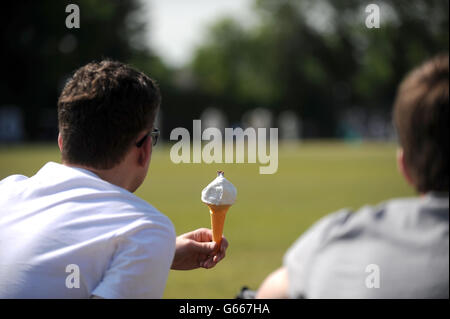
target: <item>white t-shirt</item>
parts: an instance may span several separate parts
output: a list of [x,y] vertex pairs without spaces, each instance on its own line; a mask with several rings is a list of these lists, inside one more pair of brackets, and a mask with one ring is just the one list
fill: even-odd
[[104,181],[90,171],[49,162],[38,173],[30,178],[19,175],[10,176],[0,182],[0,298],[88,298],[93,295],[105,298],[162,298],[169,271],[175,252],[175,232],[171,221],[152,206],[124,189]]

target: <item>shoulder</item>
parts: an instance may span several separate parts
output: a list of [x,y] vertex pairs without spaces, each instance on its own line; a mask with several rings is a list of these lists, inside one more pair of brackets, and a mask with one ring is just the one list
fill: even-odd
[[116,234],[120,236],[131,232],[135,233],[141,230],[147,229],[151,229],[159,232],[159,234],[165,233],[167,236],[175,238],[175,229],[171,220],[165,215],[150,204],[138,198],[132,201],[127,201],[127,207],[119,212],[126,215],[130,214],[135,217],[135,221],[121,228]]
[[21,175],[12,175],[7,177],[2,180],[0,180],[0,195],[0,200],[1,204],[0,205],[4,205],[6,202],[9,206],[15,202],[10,197],[14,195],[16,193],[21,192],[24,187],[22,185],[28,181],[29,179],[28,177]]
[[376,236],[384,234],[390,229],[394,232],[396,228],[401,228],[406,219],[411,219],[415,212],[419,210],[422,202],[419,198],[398,198],[385,201],[375,205],[366,205],[355,211],[350,209],[346,209],[330,215],[317,223],[323,226],[317,230],[323,232],[322,238],[323,238],[322,244],[328,244],[336,240],[345,239],[345,240],[356,239],[365,236]]
[[299,255],[307,255],[311,254],[316,250],[324,243],[334,236],[337,231],[341,230],[348,225],[354,213],[351,210],[343,209],[323,217],[310,227],[306,232],[302,234],[290,248],[287,253],[286,258],[293,258],[297,259]]
[[52,194],[56,189],[59,195],[51,197],[59,201],[68,202],[76,201],[78,203],[77,210],[83,211],[87,215],[91,216],[109,226],[108,229],[114,229],[115,237],[118,239],[135,235],[142,232],[155,234],[152,238],[163,235],[167,238],[174,237],[174,228],[170,219],[149,203],[123,188],[105,181],[92,172],[85,169],[74,167],[70,167],[54,163],[48,163],[34,176],[38,181],[51,180],[47,182],[36,183],[44,186],[49,191],[45,194]]
[[429,195],[420,197],[398,198],[389,200],[375,206],[366,206],[362,208],[354,214],[349,225],[354,228],[357,227],[361,229],[370,229],[372,234],[381,234],[385,236],[390,235],[410,229],[424,230],[427,228],[424,222],[433,224],[440,223],[444,216],[448,222],[448,209],[449,211],[448,197],[444,198],[439,198]]
[[[103,205],[114,210],[114,216],[119,216],[128,222],[124,223],[116,232],[116,236],[121,237],[138,235],[142,233],[145,240],[155,240],[155,238],[160,238],[164,241],[175,241],[175,229],[171,220],[151,204],[131,193],[117,187],[115,195],[110,197],[106,194]],[[148,236],[151,232],[152,236]]]
[[320,219],[307,230],[294,244],[289,251],[294,252],[306,248],[307,245],[310,250],[310,246],[314,246],[317,250],[321,246],[339,237],[346,236],[355,236],[358,234],[365,228],[376,223],[385,218],[387,209],[385,208],[392,205],[390,201],[373,206],[367,205],[356,211],[349,209],[342,209],[334,213],[332,213]]
[[12,175],[5,178],[1,180],[0,181],[0,186],[8,185],[9,184],[18,182],[23,181],[28,179],[29,178],[23,175],[15,174],[17,175]]
[[105,181],[95,174],[85,169],[74,167],[70,167],[54,163],[49,163],[38,173],[34,177],[42,180],[51,177],[53,182],[45,183],[45,186],[49,188],[49,192],[57,190],[61,197],[70,200],[76,199],[78,202],[83,204],[85,210],[95,209],[96,213],[102,212],[109,217],[111,213],[126,224],[134,220],[140,223],[145,224],[170,228],[174,228],[168,217],[163,214],[157,209],[149,203],[123,188]]
[[346,210],[346,213],[340,212],[330,215],[330,223],[334,228],[334,233],[333,231],[329,233],[330,236],[337,235],[343,234],[341,233],[362,231],[367,228],[374,229],[378,227],[383,227],[389,224],[395,225],[397,223],[412,216],[422,208],[427,203],[422,198],[416,197],[412,197],[410,198],[397,198],[388,200],[375,205],[366,205],[360,208],[356,211]]
[[[119,216],[120,219],[125,219],[114,232],[115,246],[114,254],[100,284],[93,290],[92,294],[106,298],[162,298],[165,285],[175,252],[176,240],[175,230],[170,219],[149,204],[145,205],[136,199],[127,209],[121,210],[117,215],[116,211],[113,216]],[[133,204],[136,205],[132,210]]]
[[297,240],[287,251],[283,258],[283,264],[286,269],[290,284],[288,291],[290,297],[297,298],[302,295],[305,291],[313,261],[319,252],[331,238],[335,237],[337,233],[347,226],[353,215],[350,210],[344,209],[324,217],[319,220],[302,235]]
[[[371,234],[375,236],[378,234],[384,234],[390,229],[393,233],[404,228],[408,224],[417,224],[417,219],[421,217],[421,211],[434,208],[438,205],[434,199],[413,197],[411,198],[401,198],[393,199],[374,205],[367,205],[362,207],[356,211],[349,209],[343,209],[322,218],[318,221],[299,238],[290,249],[293,254],[295,251],[304,250],[307,245],[309,251],[313,246],[317,250],[337,240],[345,239],[346,240],[354,239]],[[447,216],[448,214],[448,201],[446,204]]]

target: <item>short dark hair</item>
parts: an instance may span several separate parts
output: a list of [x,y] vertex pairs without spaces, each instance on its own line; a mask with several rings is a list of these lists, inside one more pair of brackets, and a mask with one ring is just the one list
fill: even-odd
[[405,161],[418,192],[424,193],[432,191],[449,192],[449,54],[442,54],[426,62],[421,66],[411,72],[402,83],[399,88],[394,108],[394,119],[400,142],[404,152]]
[[151,129],[161,102],[161,96],[157,83],[144,74],[120,62],[106,60],[99,62],[93,62],[86,65],[77,70],[65,86],[58,100],[58,115],[59,129],[63,139],[62,154],[62,160],[72,164],[78,164],[99,169],[109,169],[120,163],[138,135],[142,130]]

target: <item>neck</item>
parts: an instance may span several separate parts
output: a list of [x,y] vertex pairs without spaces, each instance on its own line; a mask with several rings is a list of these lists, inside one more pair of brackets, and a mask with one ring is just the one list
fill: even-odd
[[136,191],[134,190],[132,185],[134,183],[131,181],[129,172],[121,164],[117,165],[110,169],[98,169],[87,166],[82,165],[63,162],[62,164],[66,166],[71,167],[81,168],[89,171],[95,174],[103,180],[132,192]]

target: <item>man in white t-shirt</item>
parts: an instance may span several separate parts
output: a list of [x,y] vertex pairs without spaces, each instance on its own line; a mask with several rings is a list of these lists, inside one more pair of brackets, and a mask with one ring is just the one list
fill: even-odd
[[103,61],[98,63],[91,63],[77,70],[62,92],[58,102],[59,137],[58,142],[62,155],[62,164],[49,162],[30,178],[20,175],[13,175],[0,181],[0,298],[162,298],[170,268],[183,270],[214,267],[224,256],[228,244],[225,239],[218,252],[209,229],[201,229],[176,237],[174,228],[170,220],[155,208],[132,194],[145,180],[151,158],[152,146],[156,144],[159,132],[152,127],[160,102],[160,92],[155,82],[144,74],[118,62]]
[[400,87],[394,109],[394,116],[401,146],[398,153],[398,165],[405,179],[416,189],[420,196],[416,198],[395,199],[376,206],[367,206],[355,213],[345,210],[327,216],[319,221],[296,241],[286,254],[281,267],[266,278],[257,292],[256,298],[449,298],[449,59],[448,54],[436,57],[415,70],[407,77]]

